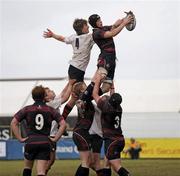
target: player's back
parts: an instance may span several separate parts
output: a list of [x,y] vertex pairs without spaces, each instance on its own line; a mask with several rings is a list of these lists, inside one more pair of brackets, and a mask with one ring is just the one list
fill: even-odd
[[35,142],[43,142],[48,141],[48,137],[50,133],[51,125],[52,121],[54,120],[59,121],[60,117],[60,114],[54,109],[48,106],[43,102],[36,102],[32,105],[30,105],[25,107],[16,114],[15,116],[18,120],[19,121],[25,120],[26,121],[27,129],[27,136],[29,137],[28,142],[34,143]]
[[81,128],[81,129],[85,129],[89,130],[93,121],[93,119],[95,111],[94,107],[92,103],[88,101],[85,106],[84,112],[83,114],[79,113],[79,109],[78,112],[78,117],[74,130]]
[[98,103],[98,106],[101,110],[102,111],[101,115],[101,119],[103,135],[106,139],[106,137],[109,138],[118,137],[122,135],[121,122],[122,110],[121,106],[120,106],[116,108],[112,107],[109,102],[109,96],[102,96],[104,97],[100,99]]

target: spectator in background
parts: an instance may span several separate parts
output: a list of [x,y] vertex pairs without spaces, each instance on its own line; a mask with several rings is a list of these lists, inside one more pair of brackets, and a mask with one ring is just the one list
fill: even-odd
[[140,153],[142,150],[141,146],[140,145],[135,139],[136,138],[130,138],[130,144],[128,149],[124,151],[125,154],[129,154],[131,159],[139,159]]

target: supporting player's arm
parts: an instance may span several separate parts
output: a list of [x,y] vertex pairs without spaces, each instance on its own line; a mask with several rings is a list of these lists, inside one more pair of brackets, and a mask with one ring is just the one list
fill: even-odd
[[96,103],[98,103],[99,99],[100,99],[99,92],[100,85],[101,79],[101,77],[97,77],[97,79],[96,79],[93,91],[92,95]]
[[44,31],[43,36],[45,38],[53,38],[59,41],[64,42],[65,42],[64,39],[65,41],[65,37],[61,35],[58,35],[53,32],[49,29],[46,30],[48,31]]
[[66,85],[63,90],[62,90],[60,94],[61,100],[61,104],[65,103],[69,98],[71,93],[72,87],[72,86],[74,86],[69,83],[67,84]]

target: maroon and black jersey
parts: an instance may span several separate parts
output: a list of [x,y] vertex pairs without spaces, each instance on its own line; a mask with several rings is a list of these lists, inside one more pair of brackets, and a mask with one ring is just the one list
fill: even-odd
[[89,130],[93,121],[95,110],[93,104],[89,101],[88,101],[85,106],[84,112],[83,114],[79,112],[79,109],[78,112],[78,116],[77,121],[75,126],[74,131],[78,129],[84,129]]
[[23,120],[25,120],[27,125],[27,136],[29,137],[27,143],[47,143],[48,141],[48,137],[50,133],[51,127],[51,122],[54,120],[58,123],[63,119],[59,112],[53,108],[48,106],[43,102],[36,102],[32,105],[26,106],[15,114],[14,117],[15,118],[20,122]]
[[115,45],[112,37],[110,38],[104,38],[104,34],[106,31],[110,31],[112,27],[113,26],[104,26],[101,28],[97,28],[93,29],[93,39],[96,44],[97,44],[101,51],[101,53],[111,53],[115,54]]
[[114,138],[121,137],[122,135],[121,122],[122,110],[121,106],[115,109],[114,107],[110,105],[109,100],[110,97],[106,95],[99,99],[97,106],[102,111],[101,118],[102,127],[103,135],[104,138],[109,138],[113,139]]

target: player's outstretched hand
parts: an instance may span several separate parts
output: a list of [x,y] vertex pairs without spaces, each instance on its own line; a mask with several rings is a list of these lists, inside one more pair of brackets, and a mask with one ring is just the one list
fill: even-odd
[[133,21],[133,16],[129,15],[127,15],[127,16],[123,18],[123,23],[126,25],[132,22],[130,21]]
[[51,38],[53,36],[53,32],[49,29],[47,27],[47,31],[44,31],[43,36],[45,38]]

